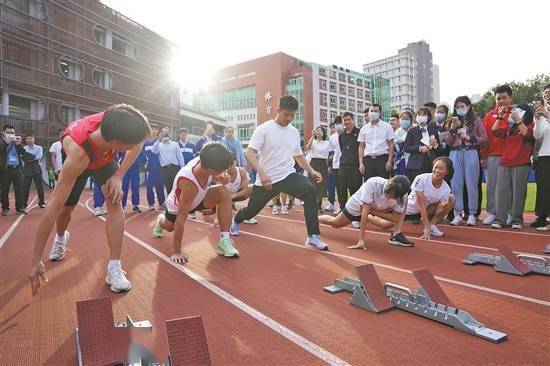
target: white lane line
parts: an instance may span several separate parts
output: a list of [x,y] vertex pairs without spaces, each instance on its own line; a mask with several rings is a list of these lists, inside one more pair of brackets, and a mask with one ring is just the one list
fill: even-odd
[[[490,247],[473,245],[453,242],[445,241],[435,239],[425,240],[415,237],[416,240],[420,240],[424,243],[429,244],[435,244],[440,243],[440,244],[478,249],[493,251],[498,251],[496,248]],[[262,217],[275,220],[278,220],[305,224],[305,221],[290,219],[259,214],[255,217]],[[387,235],[389,232],[383,232],[377,231],[367,230],[364,232],[380,235]],[[342,230],[353,231],[358,233],[358,230],[353,228],[343,227],[336,230]],[[519,254],[531,254],[539,256],[545,256],[538,253],[518,252],[514,251],[514,253]],[[331,226],[323,224],[320,224],[320,226],[331,228]]]
[[[501,233],[505,233],[522,235],[541,236],[545,237],[549,234],[538,233],[524,232],[520,230],[501,230],[489,228],[485,228],[477,226],[455,226],[447,224],[439,224],[437,225],[447,227],[459,229],[474,230],[488,231]],[[304,210],[296,207],[291,210],[303,212]],[[329,211],[324,213],[328,215],[332,215]],[[491,225],[486,225],[489,226]]]
[[[0,239],[0,250],[4,245],[8,239],[19,224],[26,215],[20,215],[13,223],[4,234]],[[36,195],[31,201],[28,210],[28,212],[36,206],[33,206],[34,201],[38,198],[37,197]]]
[[[247,304],[185,267],[171,262],[170,258],[150,245],[126,231],[124,231],[124,235],[142,247],[211,291],[215,294],[271,329],[278,334],[289,340],[306,351],[331,365],[339,365],[343,366],[349,364],[332,353],[303,337]],[[93,213],[93,211],[89,206],[90,199],[88,199],[85,205],[78,203]],[[105,222],[107,220],[102,217],[97,217]]]
[[[550,306],[550,302],[529,297],[508,292],[477,285],[460,281],[438,276],[434,277],[443,282],[451,283],[457,285],[504,296],[529,302],[546,306]],[[355,261],[362,263],[370,263],[377,266],[388,269],[404,273],[412,273],[411,270],[371,261],[338,253],[327,251],[322,251],[321,254],[330,255]],[[311,249],[306,248],[301,244],[294,243],[287,241],[273,238],[262,235],[244,231],[239,231],[242,233],[264,239],[299,248],[310,251]]]

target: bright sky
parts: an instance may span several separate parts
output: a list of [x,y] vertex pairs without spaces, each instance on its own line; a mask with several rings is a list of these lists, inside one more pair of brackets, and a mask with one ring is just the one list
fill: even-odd
[[507,0],[413,1],[409,0],[373,1],[357,0],[286,0],[270,1],[248,0],[101,0],[106,4],[179,45],[182,51],[178,61],[180,80],[195,87],[206,84],[209,74],[220,68],[258,57],[281,51],[301,59],[322,64],[335,64],[361,72],[363,64],[393,55],[408,43],[424,39],[430,44],[434,63],[439,65],[441,101],[451,103],[457,95],[481,94],[494,85],[511,80],[522,81],[541,73],[550,74],[550,55],[548,43],[548,23],[550,19],[550,1],[533,0],[511,1]]

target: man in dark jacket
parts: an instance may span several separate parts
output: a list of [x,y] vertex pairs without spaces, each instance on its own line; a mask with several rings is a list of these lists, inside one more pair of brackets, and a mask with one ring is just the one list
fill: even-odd
[[27,153],[27,155],[23,157],[24,163],[23,171],[24,181],[24,199],[25,207],[27,207],[31,183],[34,181],[39,200],[39,208],[45,208],[44,191],[43,186],[42,169],[40,165],[43,155],[43,150],[41,146],[35,144],[34,137],[28,134],[25,138],[26,146],[23,147]]
[[8,194],[12,183],[14,187],[15,196],[16,214],[26,214],[23,197],[23,178],[22,174],[23,162],[22,158],[26,153],[22,145],[21,137],[15,135],[15,128],[10,125],[4,125],[0,138],[0,201],[2,205],[2,215],[7,216],[9,212],[9,203]]
[[[427,123],[417,125],[409,130],[407,134],[404,147],[406,152],[410,153],[406,167],[407,176],[411,182],[412,182],[417,175],[432,172],[432,161],[439,156],[442,150],[439,138],[438,129],[435,124],[428,124]],[[425,115],[420,117],[429,117]]]

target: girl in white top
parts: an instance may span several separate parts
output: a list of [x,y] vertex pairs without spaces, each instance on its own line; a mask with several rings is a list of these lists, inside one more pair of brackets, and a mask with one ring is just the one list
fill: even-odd
[[[181,250],[185,223],[189,213],[195,210],[216,209],[220,226],[220,237],[217,249],[217,253],[226,257],[238,257],[239,253],[233,244],[229,236],[232,214],[231,209],[232,205],[230,192],[223,184],[228,183],[226,171],[234,162],[231,152],[224,146],[218,143],[211,143],[203,147],[198,157],[190,161],[186,166],[182,167],[175,177],[173,187],[166,201],[166,212],[158,216],[153,232],[153,237],[163,237],[163,230],[174,233],[172,242],[173,252],[171,259],[174,263],[183,264],[188,261],[188,257],[183,254]],[[213,182],[222,183],[217,185],[209,185]]]
[[314,177],[310,177],[310,181],[316,188],[318,206],[317,208],[320,213],[322,209],[321,205],[323,197],[327,195],[328,165],[328,158],[330,150],[330,145],[325,130],[320,126],[312,131],[312,135],[309,141],[306,145],[306,149],[309,153],[310,163],[311,167],[321,174],[322,180],[318,183]]
[[365,242],[365,233],[367,221],[375,225],[384,229],[394,228],[394,232],[390,237],[390,244],[405,246],[414,246],[401,232],[401,228],[405,218],[407,199],[407,194],[410,188],[410,184],[408,180],[405,176],[397,176],[389,179],[378,177],[373,177],[367,180],[359,189],[347,202],[344,209],[336,217],[325,215],[319,217],[319,222],[337,228],[343,227],[354,221],[360,221],[360,238],[357,244],[347,248],[352,249],[366,249]]
[[436,225],[454,208],[455,198],[451,193],[451,189],[445,180],[447,176],[452,177],[453,171],[453,165],[451,160],[446,157],[439,157],[434,160],[432,173],[426,173],[418,175],[414,180],[411,187],[411,193],[408,198],[408,202],[406,211],[407,216],[420,214],[424,228],[422,239],[431,239],[431,235],[440,237],[444,235]]
[[538,104],[535,108],[535,123],[533,135],[540,147],[537,156],[536,164],[537,178],[537,195],[536,199],[537,205],[537,228],[538,231],[550,231],[550,225],[547,220],[550,215],[550,184],[550,84],[543,89],[543,97],[545,101],[546,107]]

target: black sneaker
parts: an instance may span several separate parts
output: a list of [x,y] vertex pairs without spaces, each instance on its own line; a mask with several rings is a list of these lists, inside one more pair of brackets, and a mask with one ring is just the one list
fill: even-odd
[[27,214],[27,210],[24,208],[19,208],[21,209],[16,209],[16,214],[21,215],[25,215]]
[[142,212],[140,208],[138,207],[140,206],[135,205],[137,206],[133,206],[132,211],[132,212],[136,213],[140,213]]
[[46,207],[45,203],[41,203],[40,205],[39,203],[39,208],[45,208]]
[[9,210],[7,209],[3,209],[2,212],[2,216],[8,216],[9,212]]
[[530,227],[534,228],[543,227],[547,225],[546,219],[542,220],[543,219],[538,219],[530,223]]
[[415,245],[413,241],[408,240],[402,233],[399,233],[395,235],[391,235],[389,239],[389,244],[407,247],[411,247]]

